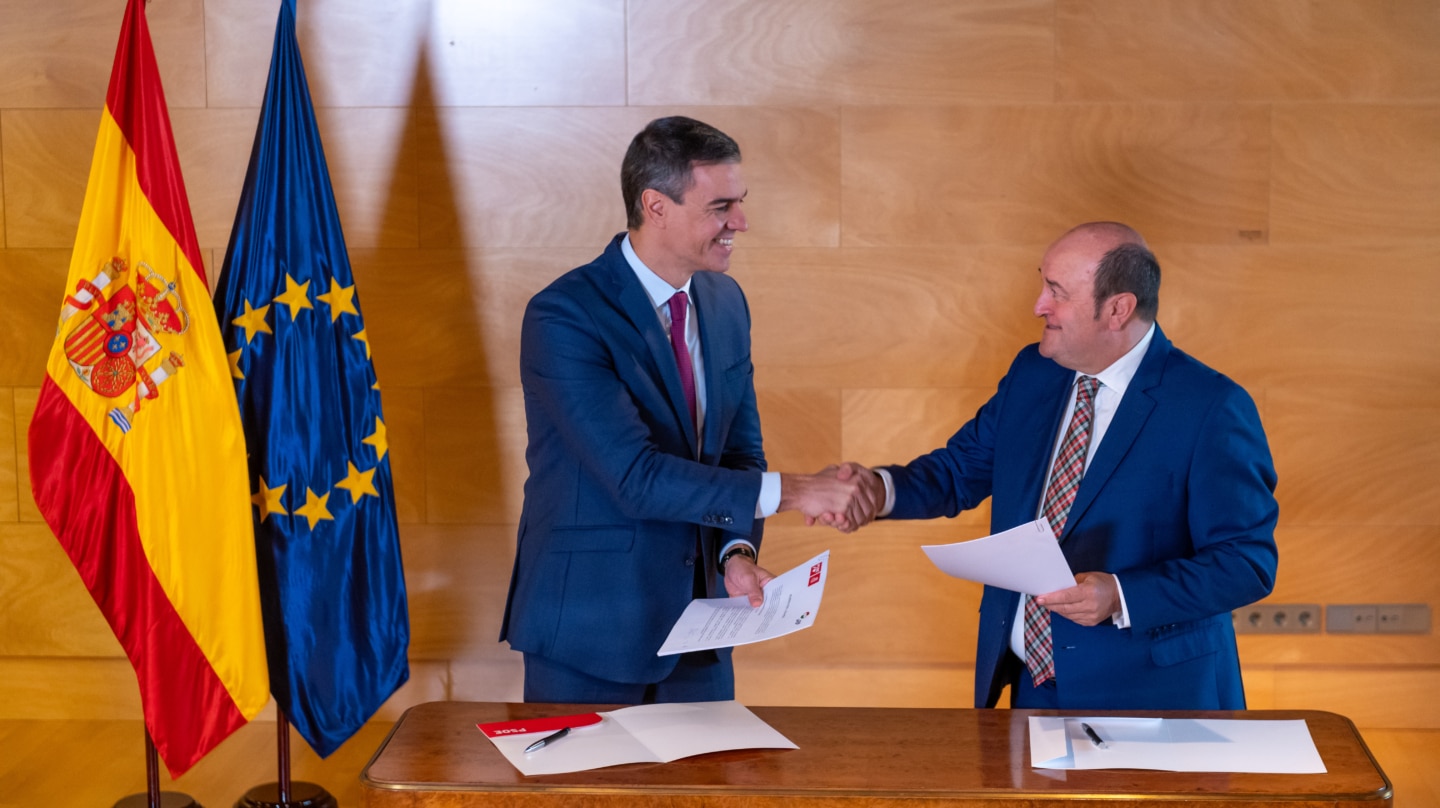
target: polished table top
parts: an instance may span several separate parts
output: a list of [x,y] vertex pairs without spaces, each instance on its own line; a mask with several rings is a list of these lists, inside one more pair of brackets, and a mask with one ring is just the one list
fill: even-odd
[[[368,805],[413,804],[404,800],[387,801],[384,796],[429,792],[463,792],[479,795],[550,795],[545,804],[567,804],[561,796],[624,794],[637,803],[641,797],[669,795],[666,805],[703,804],[673,797],[808,798],[813,804],[830,803],[836,798],[872,799],[875,805],[917,799],[964,806],[998,800],[1030,799],[1035,806],[1087,799],[1139,799],[1171,805],[1212,804],[1221,799],[1232,805],[1389,805],[1392,788],[1352,723],[1341,715],[1316,711],[1189,712],[1128,712],[1119,714],[1141,716],[1306,720],[1326,767],[1326,774],[1185,773],[1136,770],[1051,771],[1030,768],[1027,723],[1029,715],[1104,715],[1113,713],[1007,710],[789,707],[753,707],[751,711],[801,747],[797,750],[746,750],[712,753],[665,764],[631,764],[568,774],[527,777],[511,766],[475,726],[480,723],[612,708],[606,706],[435,702],[407,710],[360,776]],[[573,804],[602,804],[591,799],[577,799]]]

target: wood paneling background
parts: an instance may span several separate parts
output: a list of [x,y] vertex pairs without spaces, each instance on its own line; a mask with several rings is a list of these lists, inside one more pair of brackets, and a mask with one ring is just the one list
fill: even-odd
[[[519,699],[520,662],[496,639],[525,477],[523,415],[517,368],[519,316],[528,297],[562,272],[593,257],[623,224],[617,169],[627,141],[651,117],[684,112],[727,129],[745,148],[751,231],[740,237],[733,271],[752,301],[760,405],[773,468],[809,472],[834,461],[901,462],[941,443],[988,396],[1018,348],[1037,338],[1035,268],[1046,244],[1075,222],[1103,218],[1130,221],[1149,237],[1166,271],[1159,319],[1176,343],[1246,385],[1259,403],[1279,470],[1281,571],[1272,601],[1440,603],[1440,75],[1440,2],[1425,0],[530,0],[526,2],[300,0],[300,35],[386,403],[412,615],[412,680],[381,714],[431,699]],[[29,496],[25,436],[51,340],[124,2],[119,0],[0,0],[0,539],[0,718],[132,719],[140,713],[133,674]],[[753,704],[968,705],[978,589],[935,573],[917,546],[984,535],[988,508],[950,521],[878,525],[848,538],[783,517],[774,520],[763,556],[778,571],[829,547],[834,570],[824,618],[811,631],[737,652],[740,699]],[[198,233],[213,274],[222,260],[245,169],[273,39],[276,4],[242,0],[154,0],[148,9]],[[1421,636],[1248,636],[1241,641],[1252,707],[1336,709],[1365,727],[1440,728],[1440,639]]]

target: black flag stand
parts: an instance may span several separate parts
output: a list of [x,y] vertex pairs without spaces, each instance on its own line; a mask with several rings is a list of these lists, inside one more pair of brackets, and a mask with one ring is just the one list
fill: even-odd
[[338,808],[338,802],[322,787],[315,783],[303,782],[291,782],[289,746],[289,722],[284,711],[277,706],[277,756],[278,782],[265,784],[252,788],[236,803],[235,808]]
[[147,726],[145,734],[147,781],[147,793],[130,795],[115,803],[114,808],[202,808],[190,796],[179,792],[160,791],[157,752]]

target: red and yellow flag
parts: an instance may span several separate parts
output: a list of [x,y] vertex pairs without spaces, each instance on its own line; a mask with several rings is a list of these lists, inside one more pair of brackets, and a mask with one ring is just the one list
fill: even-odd
[[29,435],[30,480],[37,504],[123,646],[138,676],[146,725],[171,775],[178,777],[234,730],[256,715],[269,698],[244,439],[229,367],[211,302],[144,12],[144,0],[129,0],[102,117],[56,336]]

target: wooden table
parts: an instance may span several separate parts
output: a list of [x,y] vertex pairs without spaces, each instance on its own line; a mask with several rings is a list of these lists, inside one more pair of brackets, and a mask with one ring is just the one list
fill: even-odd
[[509,806],[516,808],[849,808],[992,808],[1002,802],[1017,808],[1074,808],[1102,799],[1179,808],[1321,808],[1390,806],[1393,788],[1349,719],[1332,713],[1313,711],[1123,713],[1170,717],[1306,719],[1328,772],[1313,775],[1184,773],[1132,770],[1054,771],[1029,767],[1027,718],[1038,711],[1009,710],[753,707],[752,711],[799,746],[799,750],[749,750],[713,753],[666,764],[632,764],[570,774],[526,777],[511,766],[475,726],[480,723],[612,708],[602,706],[435,702],[407,710],[361,774],[362,805],[374,808]]

